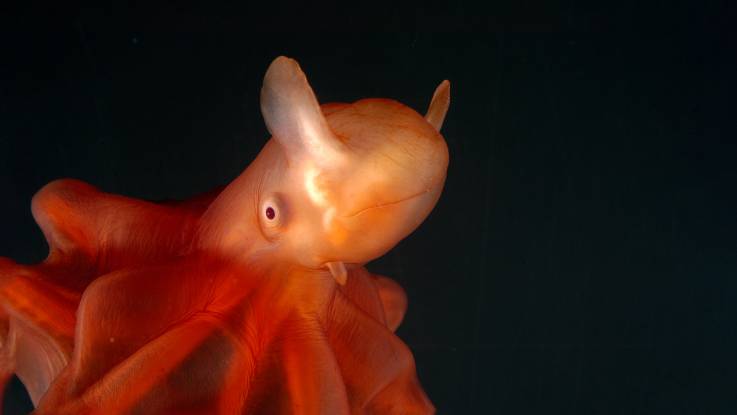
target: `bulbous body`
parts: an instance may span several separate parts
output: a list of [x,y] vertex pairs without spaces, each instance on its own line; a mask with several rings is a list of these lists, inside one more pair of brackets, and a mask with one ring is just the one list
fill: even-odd
[[407,301],[402,288],[389,278],[370,274],[362,265],[386,252],[421,223],[439,198],[447,166],[447,149],[439,132],[448,104],[448,83],[440,84],[425,118],[398,102],[375,99],[319,106],[299,66],[288,58],[277,58],[266,73],[261,99],[263,116],[273,136],[252,164],[227,187],[181,202],[153,203],[105,193],[85,183],[69,179],[52,182],[37,193],[32,204],[33,215],[50,245],[50,256],[41,264],[26,267],[0,257],[0,299],[3,327],[0,354],[0,380],[16,372],[29,391],[38,414],[232,414],[238,413],[363,414],[421,414],[434,412],[417,379],[411,352],[393,333],[404,316]]

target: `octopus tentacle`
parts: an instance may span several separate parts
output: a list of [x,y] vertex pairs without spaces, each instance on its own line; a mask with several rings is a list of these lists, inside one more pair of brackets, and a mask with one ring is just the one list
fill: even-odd
[[344,295],[335,295],[328,317],[326,331],[328,339],[339,363],[351,401],[351,408],[360,408],[367,413],[394,414],[426,414],[434,412],[434,408],[422,389],[416,376],[414,359],[408,347],[385,325],[360,309]]

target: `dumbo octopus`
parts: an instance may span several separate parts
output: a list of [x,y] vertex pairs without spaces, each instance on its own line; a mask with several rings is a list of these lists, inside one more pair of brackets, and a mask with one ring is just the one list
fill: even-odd
[[386,99],[363,99],[356,102],[320,105],[297,62],[278,56],[266,71],[260,98],[262,115],[272,137],[245,171],[226,187],[184,201],[155,203],[107,193],[76,179],[51,181],[32,198],[32,212],[49,245],[49,255],[42,263],[24,266],[0,257],[0,387],[15,373],[27,388],[35,408],[33,414],[427,414],[435,411],[418,380],[411,350],[394,333],[404,316],[407,302],[403,289],[391,279],[369,273],[362,265],[386,253],[425,219],[441,195],[448,164],[448,150],[440,130],[449,105],[449,82],[439,84],[424,117],[401,103]]

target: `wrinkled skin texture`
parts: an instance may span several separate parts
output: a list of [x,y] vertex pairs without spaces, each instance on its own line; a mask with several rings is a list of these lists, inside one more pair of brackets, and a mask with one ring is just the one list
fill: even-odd
[[394,333],[408,306],[402,288],[389,278],[370,274],[362,265],[386,252],[421,223],[439,198],[447,166],[447,149],[439,132],[450,100],[447,81],[438,87],[425,118],[397,102],[377,99],[319,106],[297,62],[281,57],[274,60],[265,77],[261,100],[265,122],[273,135],[255,161],[227,187],[180,202],[153,203],[105,193],[85,183],[69,179],[52,182],[35,194],[31,209],[51,248],[45,262],[28,267],[0,257],[0,381],[4,382],[15,372],[27,388],[38,414],[293,414],[423,414],[435,412],[417,379],[412,353]]

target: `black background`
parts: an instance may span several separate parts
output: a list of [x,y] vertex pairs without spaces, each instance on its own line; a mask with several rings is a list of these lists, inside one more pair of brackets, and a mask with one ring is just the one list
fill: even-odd
[[[42,260],[47,248],[29,213],[30,197],[45,183],[57,177],[77,177],[111,192],[149,199],[182,198],[231,181],[255,156],[268,136],[259,112],[258,94],[264,70],[280,53],[298,59],[322,102],[351,101],[370,96],[395,98],[423,113],[435,86],[445,77],[452,82],[452,104],[443,131],[452,155],[446,187],[438,206],[420,229],[368,268],[396,278],[407,290],[411,306],[398,335],[413,349],[421,381],[440,414],[735,414],[737,410],[737,230],[735,186],[735,78],[734,7],[728,2],[569,2],[541,5],[510,0],[478,6],[467,2],[423,7],[401,3],[323,4],[318,11],[310,3],[185,7],[177,4],[67,9],[3,10],[0,73],[0,254],[26,263]],[[27,413],[31,408],[17,380],[4,403],[9,414]]]

